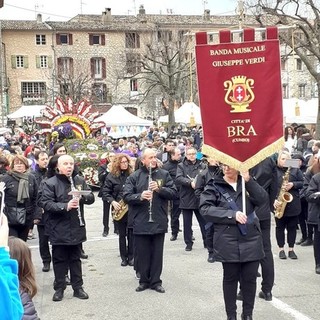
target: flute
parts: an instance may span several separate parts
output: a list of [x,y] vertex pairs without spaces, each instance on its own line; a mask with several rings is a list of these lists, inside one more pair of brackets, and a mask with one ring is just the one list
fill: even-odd
[[[78,215],[79,222],[80,226],[81,227],[85,225],[82,219],[81,213],[79,209],[80,208],[76,208]],[[77,190],[74,185],[72,177],[69,177],[69,178],[71,185],[71,191],[77,191]],[[73,194],[72,196],[74,200],[75,199],[80,200],[80,197],[77,195]]]
[[[151,222],[155,222],[154,221],[152,217],[152,197],[149,202],[149,218],[148,222],[153,223]],[[149,170],[148,183],[148,187],[150,191],[151,191],[149,186],[152,181],[152,167],[150,162],[149,166]]]

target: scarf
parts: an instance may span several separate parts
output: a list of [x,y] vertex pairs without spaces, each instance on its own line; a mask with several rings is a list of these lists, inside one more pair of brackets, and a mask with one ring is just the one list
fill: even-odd
[[19,181],[18,191],[17,200],[18,203],[24,203],[25,200],[29,198],[29,183],[28,179],[29,175],[29,172],[24,173],[20,173],[13,171],[11,173],[12,177]]

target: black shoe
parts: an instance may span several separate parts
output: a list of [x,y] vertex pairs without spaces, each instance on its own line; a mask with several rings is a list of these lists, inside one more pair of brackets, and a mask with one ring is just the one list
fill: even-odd
[[88,299],[89,297],[87,293],[82,289],[84,288],[79,288],[81,289],[74,290],[73,296],[84,300],[84,299]]
[[241,320],[253,320],[253,319],[252,315],[241,315]]
[[80,258],[83,259],[88,259],[88,255],[84,253],[86,252],[82,251],[81,250]]
[[296,242],[296,245],[300,245],[307,240],[305,238],[301,238],[300,240]]
[[108,231],[104,231],[102,234],[103,237],[107,237],[108,235]]
[[61,289],[57,289],[59,290],[56,290],[53,296],[52,300],[57,302],[58,301],[62,301],[64,295],[64,291]]
[[282,259],[287,259],[287,257],[284,250],[281,250],[279,253],[279,258]]
[[175,235],[173,234],[170,239],[170,241],[176,241],[177,239],[177,235]]
[[229,316],[228,315],[227,320],[237,320],[237,316],[235,315],[231,315],[233,316]]
[[192,237],[192,241],[195,241],[195,237],[193,235]]
[[149,286],[146,284],[138,284],[140,285],[136,288],[136,292],[140,292],[146,290]]
[[215,261],[215,257],[214,259],[213,253],[209,253],[209,255],[207,261],[210,263],[214,263]]
[[140,280],[141,277],[140,272],[136,272],[135,277],[137,280]]
[[165,293],[165,289],[160,285],[158,285],[155,287],[151,289],[154,290],[159,293]]
[[114,234],[119,235],[119,231],[115,229],[114,232]]
[[66,275],[65,278],[66,285],[71,285],[71,281],[68,275]]
[[185,251],[192,251],[192,245],[188,245],[185,247]]
[[294,251],[293,250],[288,252],[288,256],[290,259],[294,259],[294,260],[298,259],[298,258]]
[[257,275],[257,277],[261,277],[261,274],[258,270]]
[[121,266],[126,267],[124,266],[128,266],[128,261],[126,260],[122,260],[121,265]]
[[303,242],[302,241],[301,246],[312,246],[313,244],[313,240],[309,238],[307,239]]
[[43,265],[42,271],[45,272],[49,272],[50,268],[50,262],[44,262]]
[[130,259],[129,261],[128,259],[128,265],[130,266],[134,266],[134,259]]
[[317,265],[315,269],[316,274],[320,274],[320,265]]
[[242,292],[240,289],[236,297],[236,300],[241,301],[243,301],[243,297]]
[[258,295],[259,297],[259,298],[263,299],[267,301],[272,301],[272,293],[270,292],[266,292],[260,291]]

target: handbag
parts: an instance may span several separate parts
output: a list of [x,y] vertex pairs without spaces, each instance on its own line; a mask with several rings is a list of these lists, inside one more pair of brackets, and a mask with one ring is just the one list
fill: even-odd
[[11,207],[5,206],[4,211],[4,213],[7,217],[9,226],[10,225],[25,225],[26,221],[26,208],[24,207]]

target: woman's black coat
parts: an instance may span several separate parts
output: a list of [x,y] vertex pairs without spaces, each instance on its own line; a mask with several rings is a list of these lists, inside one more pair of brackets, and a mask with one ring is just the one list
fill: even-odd
[[308,223],[314,225],[318,225],[318,229],[320,232],[320,194],[316,194],[320,192],[320,173],[316,173],[311,179],[309,185],[305,193],[306,200],[308,201]]
[[17,200],[19,181],[13,177],[9,172],[1,177],[1,181],[5,182],[5,206],[12,207],[26,207],[26,225],[32,225],[34,218],[36,204],[38,185],[35,176],[29,173],[28,177],[29,187],[29,199],[25,200],[24,204],[17,204]]
[[[214,228],[213,251],[216,261],[225,262],[244,262],[260,260],[264,257],[263,245],[261,232],[258,218],[254,214],[254,218],[250,224],[246,224],[247,234],[242,236],[236,218],[236,212],[242,210],[242,196],[241,177],[238,178],[237,187],[237,191],[223,179],[222,175],[216,177],[210,181],[201,194],[200,199],[200,212],[206,221],[214,223]],[[245,185],[246,191],[246,209],[247,215],[253,212],[255,208],[261,205],[268,200],[268,196],[265,190],[255,181],[251,178]],[[239,210],[232,210],[226,199],[215,186],[217,185],[229,194],[236,204]]]

